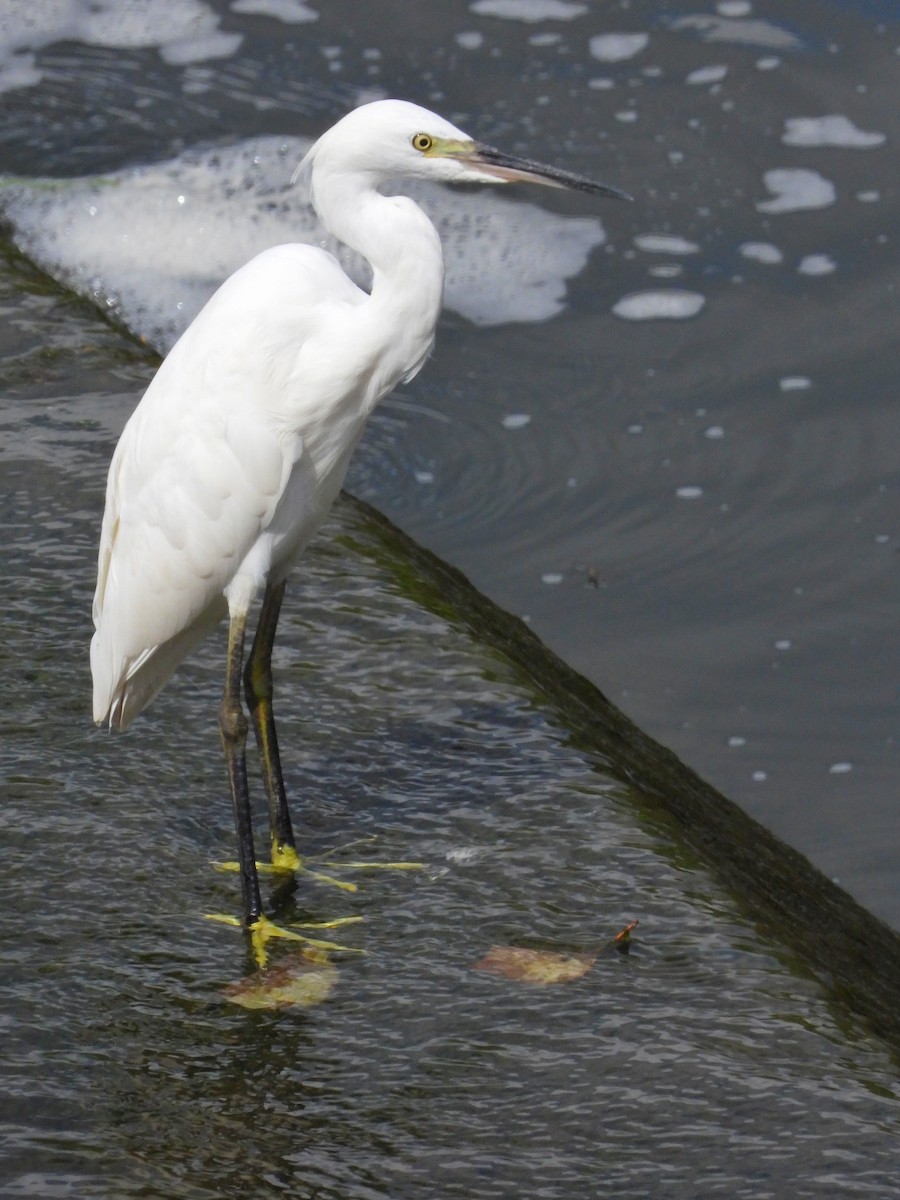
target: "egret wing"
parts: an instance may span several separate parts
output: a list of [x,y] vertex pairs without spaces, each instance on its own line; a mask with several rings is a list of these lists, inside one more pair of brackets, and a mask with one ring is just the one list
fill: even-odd
[[187,651],[225,612],[223,592],[270,522],[303,446],[299,431],[284,421],[283,389],[303,387],[290,368],[306,342],[316,334],[323,306],[332,304],[337,272],[339,288],[355,300],[357,292],[330,257],[307,247],[280,247],[259,257],[225,283],[170,352],[125,428],[110,467],[94,604],[95,635],[92,645],[95,720],[102,722],[121,698],[127,681],[156,657],[166,659],[166,673],[150,692],[155,693]]

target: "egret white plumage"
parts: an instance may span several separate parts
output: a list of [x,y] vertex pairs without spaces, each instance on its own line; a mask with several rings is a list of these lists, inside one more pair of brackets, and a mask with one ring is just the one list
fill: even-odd
[[[308,175],[311,200],[325,228],[368,260],[373,272],[370,292],[357,288],[329,253],[307,245],[282,245],[261,253],[224,283],[170,351],[124,429],[110,465],[100,544],[91,657],[94,721],[124,730],[160,690],[185,656],[227,614],[229,621],[226,680],[219,716],[235,814],[245,927],[251,930],[263,917],[252,836],[245,753],[248,722],[241,704],[241,680],[258,743],[270,809],[273,865],[290,870],[299,864],[281,771],[273,712],[271,655],[287,577],[334,501],[367,418],[383,395],[418,372],[430,353],[442,301],[443,263],[439,235],[423,211],[408,197],[382,195],[378,187],[396,177],[464,183],[531,182],[620,198],[626,194],[571,173],[510,156],[478,143],[441,117],[408,102],[386,99],[353,110],[318,139],[298,169]],[[260,589],[264,597],[247,664],[243,650],[250,606]]]

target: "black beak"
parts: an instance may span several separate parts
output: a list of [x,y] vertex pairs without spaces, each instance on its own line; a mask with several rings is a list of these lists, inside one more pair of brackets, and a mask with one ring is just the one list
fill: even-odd
[[488,177],[508,182],[527,182],[631,201],[633,196],[620,189],[593,181],[581,175],[519,157],[513,156],[483,144],[476,144],[471,154],[462,156],[467,163]]

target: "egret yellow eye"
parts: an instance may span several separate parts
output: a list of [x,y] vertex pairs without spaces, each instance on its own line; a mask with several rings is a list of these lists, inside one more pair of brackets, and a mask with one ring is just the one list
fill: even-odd
[[418,151],[424,153],[430,150],[434,144],[434,139],[429,135],[425,133],[417,133],[411,138],[412,146]]

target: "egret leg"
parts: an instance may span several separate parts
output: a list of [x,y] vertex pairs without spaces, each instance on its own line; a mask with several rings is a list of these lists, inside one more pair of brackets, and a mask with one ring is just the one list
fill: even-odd
[[241,705],[241,677],[246,627],[246,613],[233,614],[229,625],[226,683],[219,714],[220,731],[229,775],[234,811],[243,904],[243,925],[248,929],[261,919],[262,908],[253,841],[249,792],[247,778],[245,750],[248,724]]
[[278,619],[287,581],[275,583],[267,583],[262,603],[258,625],[244,673],[245,693],[256,736],[269,805],[271,836],[271,859],[274,867],[293,870],[300,866],[283,780],[273,708],[273,681],[271,661]]

